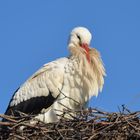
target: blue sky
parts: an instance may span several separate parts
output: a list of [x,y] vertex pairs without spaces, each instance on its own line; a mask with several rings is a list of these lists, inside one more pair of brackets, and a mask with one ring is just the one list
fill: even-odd
[[43,0],[39,1],[35,0],[25,1],[14,0],[12,1],[8,0],[6,1],[0,1],[0,65],[1,63],[0,72],[0,113],[4,113],[10,99],[15,90],[30,76],[45,63],[54,60],[59,57],[68,56],[69,53],[67,49],[67,42],[70,31],[76,26],[84,26],[88,28],[93,35],[93,39],[91,45],[100,51],[104,62],[107,73],[107,77],[105,79],[105,84],[102,92],[98,97],[91,100],[90,105],[91,106],[103,109],[109,111],[118,111],[118,107],[125,103],[131,111],[140,110],[140,74],[139,76],[140,68],[140,4],[139,0],[90,0],[72,0],[68,1],[64,0]]

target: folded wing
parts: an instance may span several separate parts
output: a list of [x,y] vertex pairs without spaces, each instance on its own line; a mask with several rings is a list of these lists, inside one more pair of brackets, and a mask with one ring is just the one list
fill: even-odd
[[18,111],[19,111],[30,114],[36,114],[40,113],[42,109],[50,107],[54,102],[56,100],[60,93],[60,91],[63,85],[64,67],[68,60],[68,58],[62,58],[44,65],[41,69],[40,69],[23,84],[14,94],[5,113],[7,115],[13,115],[11,114],[18,116]]

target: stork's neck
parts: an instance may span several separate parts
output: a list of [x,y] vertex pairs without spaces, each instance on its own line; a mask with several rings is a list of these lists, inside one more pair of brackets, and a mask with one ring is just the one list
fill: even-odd
[[74,47],[73,46],[69,46],[69,47],[71,54],[71,58],[69,59],[74,59],[78,61],[79,65],[78,63],[78,72],[79,70],[82,74],[82,76],[86,75],[85,76],[89,81],[88,86],[89,84],[90,90],[94,92],[94,95],[98,95],[98,91],[103,89],[102,88],[104,83],[105,70],[99,53],[96,49],[91,48],[89,49],[89,53],[90,63],[89,63],[86,55],[85,54],[84,48],[83,50],[82,48],[78,46]]
[[79,59],[80,62],[83,61],[84,58],[84,62],[86,60],[89,64],[91,60],[90,57],[89,53],[90,49],[87,45],[88,44],[84,44],[80,46],[80,45],[73,42],[72,41],[69,45],[69,48],[71,55],[72,58],[76,58]]

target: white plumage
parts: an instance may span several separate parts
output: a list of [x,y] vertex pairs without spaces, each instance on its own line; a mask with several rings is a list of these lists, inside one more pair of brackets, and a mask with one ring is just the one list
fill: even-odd
[[105,72],[100,55],[95,49],[89,47],[90,43],[92,37],[90,32],[86,28],[82,27],[77,27],[72,30],[68,46],[70,51],[70,56],[58,59],[45,65],[40,69],[32,76],[16,91],[11,100],[5,114],[12,115],[10,114],[18,115],[18,111],[17,113],[16,110],[27,113],[32,114],[37,114],[36,118],[47,123],[56,121],[60,118],[57,114],[62,115],[63,111],[67,107],[74,110],[77,110],[81,108],[81,106],[85,107],[87,103],[92,96],[97,96],[99,91],[103,89],[102,88],[104,83],[104,78]]

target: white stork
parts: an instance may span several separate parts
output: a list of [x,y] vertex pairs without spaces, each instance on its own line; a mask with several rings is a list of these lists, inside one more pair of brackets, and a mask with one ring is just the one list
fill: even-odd
[[87,102],[89,101],[92,96],[97,96],[99,91],[101,91],[104,83],[105,70],[99,53],[96,49],[90,47],[91,37],[92,39],[91,33],[86,28],[82,27],[77,27],[72,30],[70,35],[70,39],[68,45],[70,52],[70,56],[68,57],[61,58],[46,64],[28,79],[14,94],[5,113],[7,115],[11,115],[13,114],[17,116],[19,115],[17,111],[20,111],[29,114],[35,114],[37,119],[46,123],[53,122],[60,120],[58,114],[61,115],[64,109],[68,108],[74,110],[81,109],[81,105],[86,107]]

